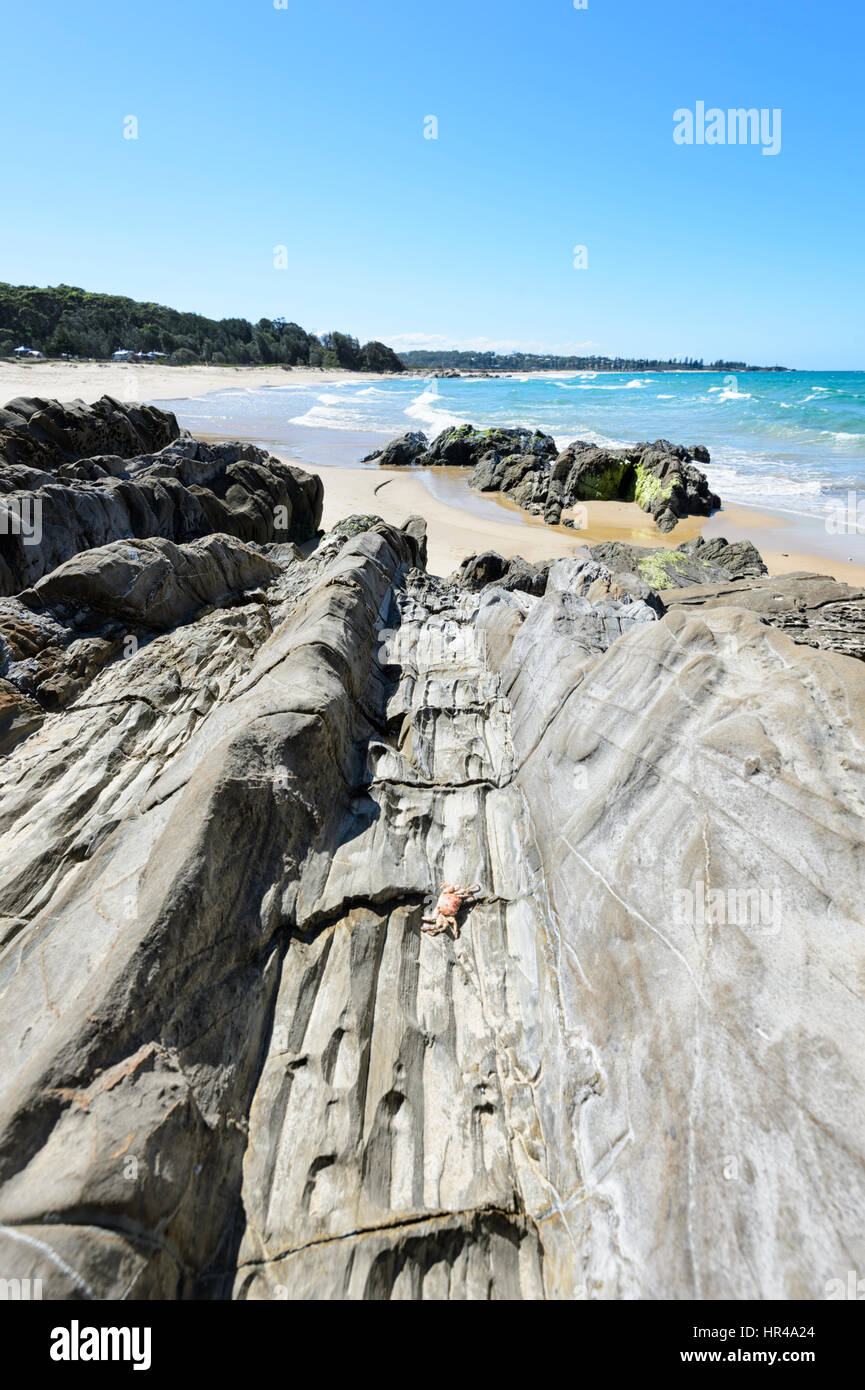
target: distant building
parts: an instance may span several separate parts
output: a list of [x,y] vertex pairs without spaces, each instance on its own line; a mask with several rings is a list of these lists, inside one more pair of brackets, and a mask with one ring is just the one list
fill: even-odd
[[15,356],[25,358],[43,359],[42,353],[24,346],[19,346],[13,350]]

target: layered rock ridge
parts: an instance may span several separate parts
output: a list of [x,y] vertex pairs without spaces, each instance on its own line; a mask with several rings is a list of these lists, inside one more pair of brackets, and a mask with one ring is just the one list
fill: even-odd
[[218,531],[248,542],[305,541],[315,535],[322,516],[322,481],[248,443],[204,444],[180,429],[174,416],[155,407],[125,405],[106,397],[92,406],[77,402],[70,406],[39,400],[15,400],[0,415],[0,596],[18,594],[80,552],[123,539],[160,537],[180,545]]
[[[78,687],[55,704],[11,662],[6,684],[33,707],[8,728],[0,802],[0,1245],[6,1277],[42,1278],[45,1296],[67,1299],[427,1299],[816,1298],[865,1257],[859,1219],[865,1192],[863,960],[865,673],[859,660],[802,644],[742,605],[669,603],[634,572],[612,570],[587,551],[534,570],[521,588],[491,561],[444,581],[424,573],[424,523],[343,522],[305,560],[296,547],[220,535],[188,543],[118,540],[69,560],[37,587],[56,650],[68,658],[71,632],[110,629],[118,649],[77,668]],[[456,939],[420,933],[441,882],[481,886]],[[714,561],[753,568],[752,556],[713,551]]]

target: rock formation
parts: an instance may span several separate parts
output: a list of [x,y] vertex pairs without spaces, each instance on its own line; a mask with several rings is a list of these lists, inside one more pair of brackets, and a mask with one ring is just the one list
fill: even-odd
[[714,538],[708,541],[697,537],[675,548],[644,548],[620,542],[604,542],[591,547],[592,557],[617,573],[631,573],[641,578],[658,590],[758,578],[766,574],[766,567],[759,553],[750,541],[729,543],[723,538]]
[[362,462],[377,461],[382,467],[396,467],[409,466],[427,451],[430,444],[424,432],[414,431],[392,440],[383,448],[374,451],[363,458]]
[[[78,554],[0,606],[0,847],[0,1246],[5,1277],[42,1278],[45,1297],[69,1299],[627,1299],[815,1298],[864,1259],[865,1119],[862,931],[865,894],[865,667],[848,656],[807,646],[728,596],[761,589],[760,577],[727,582],[720,603],[665,593],[659,609],[639,574],[612,571],[587,551],[534,572],[530,590],[481,580],[483,565],[445,581],[425,573],[423,524],[352,517],[311,551],[229,535],[120,538]],[[442,882],[482,886],[455,939],[419,931]],[[53,703],[39,677],[47,648],[77,688]],[[831,599],[797,577],[812,614]]]
[[[160,537],[180,544],[217,532],[258,543],[306,540],[315,535],[321,518],[323,491],[320,479],[282,462],[252,444],[202,444],[179,430],[174,416],[151,407],[124,406],[106,396],[93,406],[31,400],[16,400],[0,415],[0,595],[17,594],[80,552],[121,539]],[[37,521],[36,540],[14,521],[16,510]],[[159,445],[154,452],[134,453],[142,442]]]
[[750,579],[743,583],[713,583],[664,591],[663,599],[669,607],[691,610],[708,606],[743,608],[756,613],[765,621],[787,633],[795,642],[844,653],[865,661],[865,589],[853,587],[825,576],[806,573],[795,573],[781,577]]
[[412,433],[391,441],[385,448],[367,456],[364,461],[377,460],[380,465],[453,466],[471,468],[470,485],[479,491],[504,492],[516,503],[552,524],[559,524],[564,510],[589,500],[632,500],[653,517],[661,532],[671,532],[679,519],[688,515],[707,515],[721,506],[720,498],[710,491],[706,477],[693,461],[709,463],[709,451],[698,444],[690,450],[663,440],[612,450],[576,440],[560,453],[552,436],[522,428],[498,428],[482,430],[466,424],[445,429],[429,447],[424,434]]

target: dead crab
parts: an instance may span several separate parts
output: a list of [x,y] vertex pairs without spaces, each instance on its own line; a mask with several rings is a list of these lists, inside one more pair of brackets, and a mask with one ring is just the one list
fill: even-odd
[[479,883],[470,888],[461,888],[451,884],[443,883],[441,887],[439,896],[432,915],[422,916],[422,923],[431,924],[421,927],[421,931],[435,936],[449,930],[456,940],[458,933],[458,916],[463,906],[475,904],[480,888]]

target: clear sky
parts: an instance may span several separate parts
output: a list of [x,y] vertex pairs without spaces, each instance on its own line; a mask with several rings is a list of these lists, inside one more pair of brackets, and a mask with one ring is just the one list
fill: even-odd
[[[865,17],[854,0],[592,0],[580,11],[568,0],[366,0],[225,0],[42,0],[7,7],[3,25],[0,144],[3,167],[0,280],[43,285],[63,282],[221,316],[286,316],[314,332],[339,329],[401,347],[435,345],[731,358],[815,368],[865,368],[864,260],[865,188],[861,99]],[[753,107],[782,110],[781,153],[766,156],[759,145],[675,145],[673,113],[702,101],[709,108]],[[124,139],[124,117],[138,118],[138,140]],[[587,247],[588,269],[573,268],[576,245]],[[276,246],[288,248],[288,270],[273,267]],[[423,138],[427,116],[438,118],[438,139]]]

